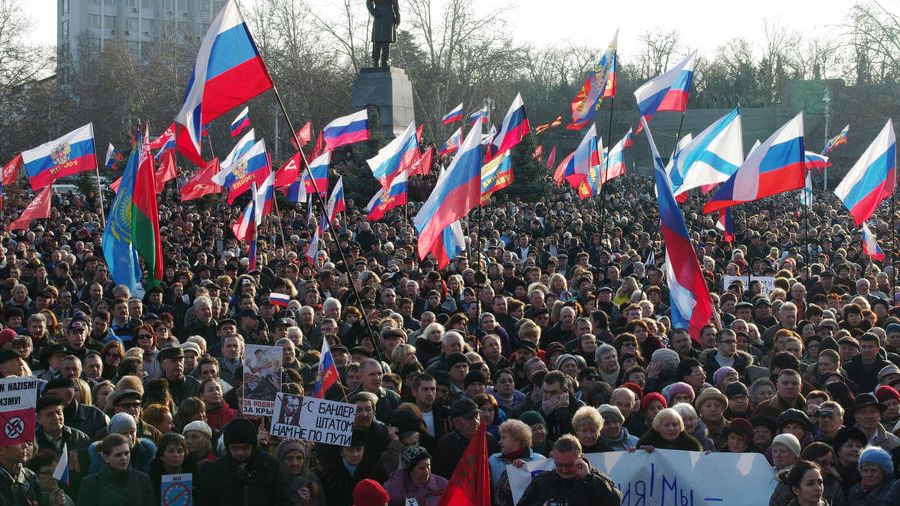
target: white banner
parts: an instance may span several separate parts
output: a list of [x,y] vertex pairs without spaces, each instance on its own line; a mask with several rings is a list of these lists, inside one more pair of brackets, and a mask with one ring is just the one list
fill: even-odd
[[281,346],[270,346],[247,344],[245,348],[243,375],[243,395],[242,412],[249,415],[266,416],[272,416],[274,411],[276,395],[281,389],[281,377],[283,353]]
[[270,434],[288,439],[314,441],[312,442],[343,446],[349,446],[351,442],[353,424],[355,420],[355,404],[345,403],[310,397],[303,397],[291,394],[278,393],[275,404]]
[[[623,494],[622,506],[662,506],[671,505],[700,506],[704,505],[755,506],[767,503],[776,485],[775,473],[762,454],[752,453],[709,453],[669,450],[657,450],[651,453],[640,450],[633,453],[623,452],[593,453],[584,455],[590,464],[611,478]],[[518,469],[508,464],[507,470],[514,501],[518,502],[533,477],[543,471],[553,472],[553,459]]]
[[749,286],[752,281],[759,281],[762,285],[762,291],[767,297],[775,288],[774,284],[775,278],[772,276],[742,276],[722,275],[723,285],[723,291],[726,291],[732,282],[737,281],[741,281],[745,291],[749,289]]

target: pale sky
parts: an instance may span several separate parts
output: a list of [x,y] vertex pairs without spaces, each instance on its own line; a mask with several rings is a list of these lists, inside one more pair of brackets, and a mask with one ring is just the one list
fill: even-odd
[[[474,3],[478,11],[512,5],[506,15],[515,38],[523,42],[527,40],[539,46],[565,46],[570,43],[595,47],[599,50],[607,45],[615,29],[620,28],[619,51],[625,57],[636,51],[638,34],[658,26],[666,29],[679,28],[684,44],[705,54],[711,54],[719,45],[736,36],[742,36],[761,46],[765,41],[763,27],[765,20],[777,21],[792,29],[826,38],[835,36],[841,29],[838,25],[845,22],[851,0],[756,0],[746,1],[720,0],[514,0],[479,0]],[[43,45],[55,45],[57,0],[19,0],[21,6],[34,22],[34,28],[28,37],[33,41]],[[900,0],[884,0],[882,6],[900,11]],[[339,0],[309,0],[314,4],[343,5]],[[443,0],[434,0],[435,6],[443,5]],[[400,0],[402,14],[406,0]],[[364,0],[358,0],[362,8]]]

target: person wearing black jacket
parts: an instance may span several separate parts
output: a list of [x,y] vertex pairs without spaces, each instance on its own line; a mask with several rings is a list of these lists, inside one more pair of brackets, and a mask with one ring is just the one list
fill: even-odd
[[197,478],[196,505],[201,506],[261,505],[286,506],[290,503],[286,495],[286,482],[282,467],[276,458],[260,450],[257,446],[257,428],[250,420],[239,418],[229,423],[224,430],[225,455],[215,461],[201,463]]
[[153,492],[149,476],[145,473],[131,468],[130,463],[130,444],[126,437],[117,433],[107,435],[100,444],[100,450],[104,463],[102,471],[85,478],[81,483],[77,502],[77,506],[119,506],[123,505],[136,506],[153,506],[155,496]]
[[621,504],[622,495],[612,480],[593,467],[584,459],[581,445],[574,436],[568,434],[559,438],[554,445],[551,456],[555,462],[555,471],[538,474],[532,481],[518,502],[518,506],[537,506],[547,504],[567,504],[571,505],[594,504],[609,506],[617,506]]

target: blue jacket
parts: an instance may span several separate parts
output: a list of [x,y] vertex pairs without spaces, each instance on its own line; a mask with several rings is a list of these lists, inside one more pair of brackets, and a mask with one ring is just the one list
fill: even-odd
[[[508,459],[500,452],[490,455],[488,462],[490,467],[492,488],[496,488],[503,473],[506,469],[506,465],[512,464],[512,460]],[[535,453],[529,448],[526,453],[519,458],[525,462],[542,461],[547,458],[542,455]]]

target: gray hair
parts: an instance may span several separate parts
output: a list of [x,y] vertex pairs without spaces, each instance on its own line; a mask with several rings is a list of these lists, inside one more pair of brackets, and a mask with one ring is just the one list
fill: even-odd
[[605,343],[599,346],[595,352],[595,361],[599,363],[601,356],[611,351],[617,355],[618,357],[618,353],[615,347],[609,344]]

